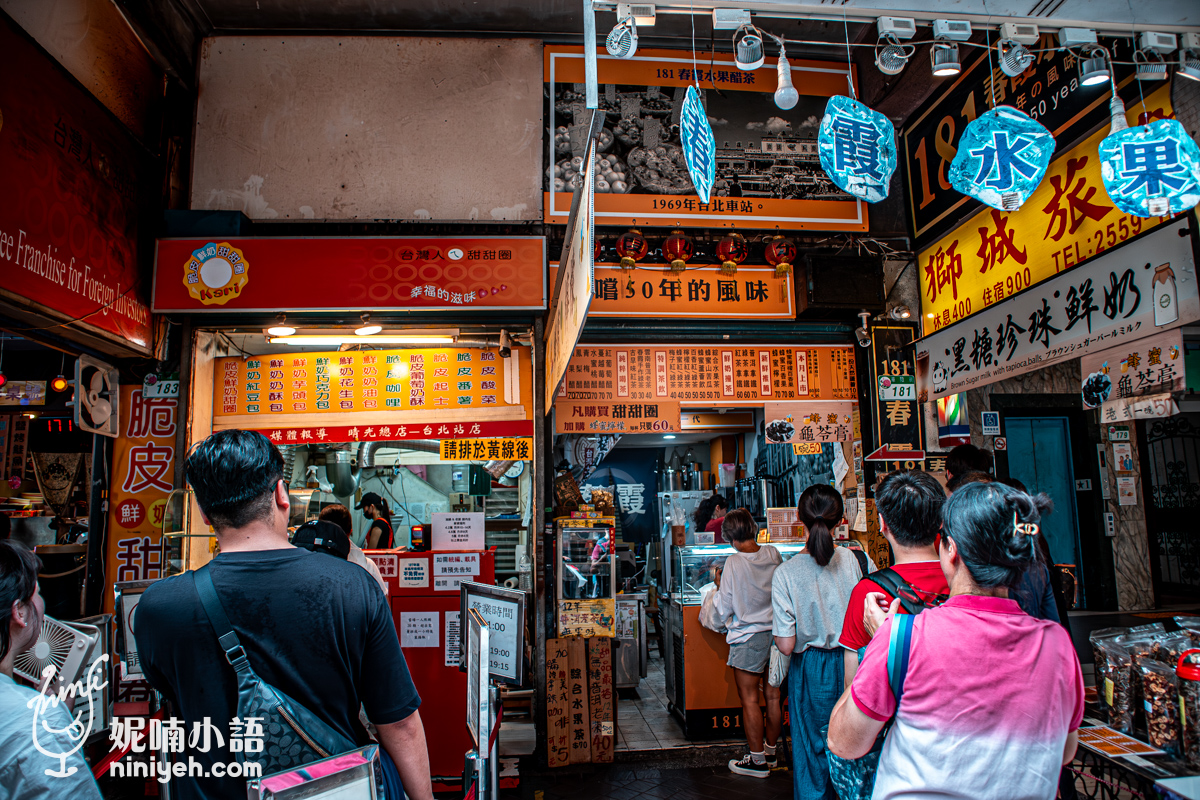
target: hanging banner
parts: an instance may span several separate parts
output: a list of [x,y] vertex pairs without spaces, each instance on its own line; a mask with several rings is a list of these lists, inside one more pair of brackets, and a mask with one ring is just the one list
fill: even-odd
[[[178,400],[174,398],[144,398],[141,386],[122,385],[120,389],[120,434],[113,443],[113,470],[109,490],[108,527],[105,584],[163,578],[161,538],[167,499],[173,488],[175,446]],[[105,591],[104,611],[111,614],[114,604],[113,592]]]
[[676,433],[680,431],[680,404],[674,400],[628,401],[602,402],[557,400],[555,404],[555,433],[600,433],[605,434],[646,433]]
[[[507,421],[403,423],[397,424],[361,424],[338,426],[264,427],[250,427],[277,444],[315,444],[335,442],[355,442],[442,439],[464,440],[484,437],[488,439],[532,436],[533,426],[530,420]],[[214,424],[215,431],[238,426],[218,422]],[[269,418],[260,422],[268,422]]]
[[[919,253],[918,262],[922,296],[922,312],[926,333],[936,331],[990,307],[1016,293],[1052,277],[1166,221],[1169,217],[1144,218],[1120,213],[1104,191],[1097,148],[1107,133],[1107,126],[1053,161],[1040,186],[1017,212],[1006,213],[989,207]],[[1146,105],[1154,116],[1173,116],[1167,87],[1146,97]],[[1135,125],[1141,103],[1131,105],[1125,116]]]
[[566,379],[555,400],[651,401],[669,399],[685,405],[710,405],[715,401],[726,407],[755,406],[770,400],[855,400],[857,395],[853,347],[822,345],[791,347],[743,345],[735,347],[668,345],[650,346],[589,345],[577,348],[567,368]]
[[[1183,218],[987,310],[972,319],[928,335],[917,343],[918,397],[925,402],[1042,368],[1054,363],[1117,347],[1200,319],[1192,239],[1188,232],[1189,218]],[[1155,297],[1166,297],[1164,307],[1154,301]]]
[[852,441],[854,437],[852,419],[855,404],[851,402],[769,402],[765,404],[765,436],[768,443],[816,443],[842,441]]
[[[838,189],[820,167],[817,131],[829,97],[846,92],[848,67],[843,63],[791,60],[793,83],[801,98],[795,107],[783,112],[771,100],[776,87],[776,58],[768,58],[758,71],[738,70],[731,54],[706,54],[698,64],[688,52],[644,49],[629,59],[614,59],[599,47],[597,62],[600,107],[607,120],[599,141],[595,212],[598,224],[867,231],[866,204]],[[580,180],[590,110],[584,104],[584,56],[582,47],[546,46],[544,68],[551,149],[544,201],[545,222],[563,224],[569,215],[574,185]],[[679,133],[687,90],[697,82],[715,144],[715,177],[707,203],[701,200],[689,174]]]
[[532,438],[456,439],[449,438],[440,441],[439,460],[448,461],[478,461],[501,460],[526,461],[531,459],[532,449]]
[[545,362],[546,382],[545,391],[546,413],[551,409],[554,396],[562,382],[568,360],[583,328],[592,298],[595,258],[593,207],[595,180],[595,142],[588,149],[588,167],[585,171],[582,193],[566,248],[567,268],[560,282],[555,283],[556,293],[545,335]]
[[381,310],[540,310],[545,308],[545,238],[515,235],[511,237],[392,237],[164,239],[157,240],[153,302],[154,311],[197,313],[251,311],[270,312],[312,310],[366,311]]
[[[868,462],[887,462],[886,469],[907,468],[920,468],[919,464],[907,465],[906,462],[924,460],[924,418],[919,405],[914,376],[917,372],[912,344],[916,337],[916,325],[909,323],[878,323],[870,327],[871,345],[868,349],[868,371],[871,381],[873,400],[870,410],[874,442],[864,444],[868,449]],[[873,476],[867,475],[867,483],[873,484]],[[898,454],[889,459],[888,454]]]
[[[704,319],[795,319],[794,282],[790,274],[784,278],[776,278],[774,267],[739,267],[735,275],[722,275],[717,268],[690,267],[680,275],[670,274],[665,266],[640,266],[629,272],[616,264],[597,264],[594,273],[592,301],[588,311],[588,317]],[[551,262],[549,279],[554,282],[559,264]]]
[[1185,353],[1181,329],[1174,329],[1096,353],[1081,357],[1082,396],[1084,407],[1089,409],[1105,406],[1111,401],[1149,395],[1184,391],[1186,384]]
[[[970,62],[961,73],[931,100],[924,109],[911,117],[900,137],[906,165],[908,207],[918,245],[922,249],[932,238],[949,229],[955,222],[982,208],[979,202],[952,189],[948,172],[956,154],[960,137],[968,124],[993,107],[992,90],[996,105],[1008,105],[1024,112],[1048,128],[1058,144],[1059,154],[1107,120],[1111,85],[1080,86],[1076,55],[1059,47],[1054,33],[1044,33],[1039,43],[1028,48],[1038,52],[1031,66],[1015,78],[1004,75],[994,58],[989,61],[987,52],[968,50],[964,53]],[[1132,80],[1132,66],[1116,64],[1116,81],[1123,90]],[[1161,84],[1144,84],[1149,104],[1150,92]],[[1099,181],[1089,184],[1100,188]]]
[[0,194],[0,294],[16,304],[50,309],[56,319],[70,319],[67,325],[112,339],[146,355],[152,346],[151,316],[146,301],[150,293],[140,277],[137,261],[139,209],[138,187],[150,179],[143,150],[123,126],[54,60],[42,52],[6,15],[0,15],[0,109],[0,169],[5,189]]
[[532,419],[532,390],[529,348],[513,346],[508,359],[500,357],[498,349],[446,348],[326,352],[268,355],[245,359],[238,357],[217,359],[214,374],[214,422],[243,423],[243,427],[307,427],[312,423],[287,424],[286,417],[322,416],[334,413],[359,412],[392,413],[377,420],[381,424],[417,423],[422,417],[401,418],[394,415],[405,411],[474,410],[479,420]]

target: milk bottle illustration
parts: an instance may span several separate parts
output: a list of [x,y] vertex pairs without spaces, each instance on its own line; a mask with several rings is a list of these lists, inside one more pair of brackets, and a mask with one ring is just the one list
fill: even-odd
[[1175,276],[1169,263],[1165,263],[1156,267],[1152,282],[1152,293],[1154,304],[1154,315],[1155,325],[1159,327],[1178,321],[1178,314],[1176,284]]

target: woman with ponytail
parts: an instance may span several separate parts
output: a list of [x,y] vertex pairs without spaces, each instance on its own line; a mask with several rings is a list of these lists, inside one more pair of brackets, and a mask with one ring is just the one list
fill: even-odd
[[773,631],[775,644],[782,654],[791,656],[788,679],[795,800],[838,800],[830,779],[822,729],[829,723],[830,715],[844,686],[843,657],[838,641],[853,588],[863,576],[857,559],[850,549],[835,547],[831,531],[843,521],[843,500],[830,485],[818,484],[803,491],[797,509],[808,533],[804,549],[776,570],[772,582]]
[[834,711],[829,727],[829,748],[844,759],[864,756],[889,717],[896,720],[884,743],[874,787],[873,800],[932,796],[947,800],[1054,798],[1062,765],[1074,758],[1083,711],[1083,679],[1071,639],[1059,624],[1026,616],[1008,594],[1035,560],[1042,513],[1050,506],[1045,494],[1033,496],[999,483],[974,483],[959,489],[944,503],[937,554],[951,591],[949,601],[913,617],[909,651],[900,700],[893,696],[888,673],[889,647],[896,603],[866,651],[861,666]]

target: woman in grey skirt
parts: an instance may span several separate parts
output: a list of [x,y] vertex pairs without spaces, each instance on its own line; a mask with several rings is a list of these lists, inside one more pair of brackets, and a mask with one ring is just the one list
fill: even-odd
[[[721,534],[738,552],[730,555],[716,577],[715,611],[725,620],[730,651],[727,663],[733,669],[739,696],[743,709],[743,725],[750,752],[739,760],[731,760],[728,767],[736,774],[766,778],[776,763],[775,749],[783,722],[779,688],[769,686],[766,676],[772,632],[772,611],[771,592],[772,576],[782,560],[777,549],[769,545],[760,546],[757,542],[758,525],[746,509],[736,509],[724,517]],[[767,707],[764,732],[764,717],[759,699],[760,685]]]

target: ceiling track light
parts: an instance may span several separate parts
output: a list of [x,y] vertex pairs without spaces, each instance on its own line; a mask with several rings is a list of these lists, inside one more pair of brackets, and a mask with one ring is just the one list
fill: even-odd
[[1160,81],[1166,79],[1168,71],[1167,64],[1164,58],[1158,51],[1151,49],[1139,49],[1133,53],[1133,60],[1135,64],[1135,78],[1140,81]]
[[1180,50],[1179,60],[1176,74],[1183,77],[1200,82],[1200,51],[1188,49]]
[[1079,68],[1080,84],[1084,86],[1097,86],[1107,83],[1111,80],[1111,72],[1106,52],[1103,48],[1095,46],[1084,49],[1079,61]]
[[637,50],[638,40],[635,19],[631,16],[623,19],[611,30],[606,39],[606,49],[610,56],[620,59],[628,59],[633,57]]
[[756,70],[764,64],[765,56],[763,37],[762,33],[753,25],[747,25],[738,29],[734,36],[735,62],[737,68],[746,71]]
[[912,45],[902,45],[894,34],[886,33],[880,36],[876,46],[875,57],[875,63],[880,72],[886,75],[897,75],[902,72],[915,49]]
[[1002,72],[1009,77],[1016,77],[1022,74],[1033,64],[1035,57],[1024,44],[1012,39],[1001,39],[997,44],[999,65]]
[[959,54],[959,48],[957,42],[947,42],[943,40],[937,40],[932,46],[930,53],[931,66],[932,74],[936,77],[952,76],[961,73],[961,64]]
[[790,110],[797,105],[799,97],[792,80],[792,70],[784,49],[781,44],[780,52],[777,63],[777,88],[774,94],[774,103],[782,110]]
[[281,313],[277,315],[275,324],[267,329],[267,333],[276,336],[289,336],[295,334],[297,328],[286,324],[286,315]]

